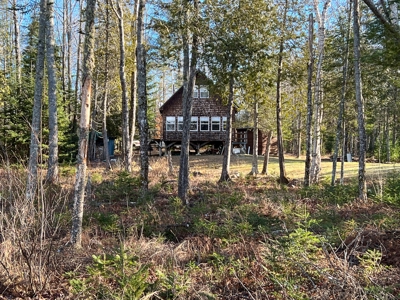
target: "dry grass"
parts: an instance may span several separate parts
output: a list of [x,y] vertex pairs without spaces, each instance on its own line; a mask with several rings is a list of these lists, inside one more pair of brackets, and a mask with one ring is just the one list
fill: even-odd
[[[83,249],[79,251],[64,246],[69,239],[70,197],[68,192],[72,190],[73,172],[64,172],[61,187],[43,187],[43,201],[33,204],[27,209],[23,201],[24,187],[23,172],[2,169],[0,192],[2,211],[0,217],[0,299],[43,299],[95,299],[101,283],[113,296],[105,299],[123,298],[116,279],[97,274],[95,283],[87,267],[93,265],[92,255],[114,254],[123,249],[141,265],[149,265],[147,294],[149,299],[394,299],[399,290],[400,267],[396,258],[396,233],[388,234],[399,226],[400,208],[372,201],[358,203],[350,194],[339,203],[331,200],[324,190],[305,196],[299,186],[282,188],[276,184],[277,158],[271,158],[269,176],[246,177],[251,168],[251,156],[232,156],[231,172],[238,175],[231,183],[217,184],[220,175],[222,155],[190,156],[191,178],[190,206],[183,206],[177,198],[177,175],[179,156],[173,156],[174,174],[168,174],[167,158],[151,157],[150,162],[151,191],[146,199],[141,199],[134,182],[127,184],[120,181],[121,167],[117,161],[112,172],[107,174],[102,165],[94,165],[89,169],[92,180],[91,194],[85,206]],[[304,162],[293,158],[287,158],[286,163],[288,178],[302,178]],[[367,166],[370,174],[384,173],[396,166],[371,164]],[[363,259],[368,250],[379,250],[383,257],[377,264]],[[357,163],[346,163],[346,177],[354,176],[358,168]],[[330,175],[331,162],[322,162],[323,174]],[[368,232],[377,232],[372,243],[368,243]],[[350,264],[349,256],[356,256],[360,263]],[[134,164],[133,174],[128,179],[138,175],[138,164]],[[76,290],[77,283],[83,284],[86,289]]]

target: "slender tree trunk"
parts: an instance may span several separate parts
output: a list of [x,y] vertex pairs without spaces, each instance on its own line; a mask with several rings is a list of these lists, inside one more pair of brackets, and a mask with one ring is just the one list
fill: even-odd
[[390,138],[390,132],[389,115],[390,115],[388,107],[386,107],[385,110],[385,135],[386,153],[386,162],[390,162],[391,158]]
[[109,74],[108,70],[109,66],[109,28],[110,23],[109,16],[109,9],[108,0],[106,0],[106,16],[105,49],[105,58],[104,69],[105,67],[104,76],[104,94],[103,105],[102,126],[103,146],[103,150],[105,165],[106,170],[110,170],[112,169],[110,161],[110,155],[108,147],[108,141],[107,120],[108,108],[109,78]]
[[269,130],[267,135],[267,139],[266,150],[264,155],[264,159],[263,166],[261,174],[269,175],[268,174],[268,167],[270,154],[270,150],[272,138],[273,131],[271,130]]
[[128,96],[126,79],[125,66],[125,42],[124,19],[124,14],[122,5],[119,0],[117,0],[116,10],[113,5],[113,9],[118,19],[119,36],[120,48],[120,58],[119,73],[121,85],[122,93],[122,122],[123,144],[123,151],[125,171],[131,172],[132,168],[132,157],[129,155],[132,153],[130,149],[130,142],[129,113]]
[[344,166],[346,151],[346,126],[345,122],[343,122],[342,131],[342,145],[341,162],[340,179],[340,185],[343,185],[344,183]]
[[93,107],[91,115],[90,124],[89,146],[88,153],[88,157],[89,161],[94,161],[96,157],[96,148],[97,128],[96,121],[98,106],[98,85],[99,79],[97,71],[96,73],[96,77],[93,82],[92,85],[94,85],[94,90],[92,98],[94,99]]
[[[283,136],[282,128],[281,111],[281,105],[282,101],[281,96],[281,84],[282,76],[283,60],[284,42],[284,38],[282,35],[280,42],[280,46],[278,60],[278,70],[276,88],[276,107],[277,129],[277,138],[279,162],[279,184],[288,184],[288,179],[286,178],[285,163],[284,159]],[[283,28],[286,26],[288,5],[288,0],[286,0],[285,3],[283,22]]]
[[[81,62],[81,57],[82,29],[82,23],[84,23],[80,21],[79,24],[79,35],[77,49],[77,55],[76,59],[77,63],[76,69],[75,88],[75,93],[72,108],[73,106],[72,113],[73,113],[72,130],[73,134],[76,131],[77,123],[78,98],[79,96],[79,86],[81,75],[80,76]],[[79,2],[81,18],[82,18],[83,10],[83,2],[82,0],[78,0]]]
[[[190,37],[189,29],[185,28],[182,37],[183,43],[184,61],[183,78],[184,82],[183,87],[182,111],[183,115],[183,123],[181,147],[180,164],[178,182],[178,195],[184,204],[188,204],[188,192],[190,188],[189,175],[189,159],[190,137],[190,127],[192,112],[192,107],[193,93],[196,77],[197,56],[198,48],[198,42],[196,34],[193,34],[192,41],[192,48],[190,52],[190,46],[189,35]],[[188,13],[189,7],[185,7],[186,10],[184,14],[184,23],[188,25]],[[193,3],[194,9],[197,11],[198,0],[194,0]],[[190,6],[189,0],[187,0],[185,5]],[[189,57],[191,51],[191,58]]]
[[317,0],[314,0],[314,9],[316,13],[317,20],[318,26],[318,58],[315,85],[314,117],[313,151],[312,155],[311,170],[311,177],[310,179],[312,183],[318,183],[320,175],[321,169],[321,145],[322,141],[321,132],[321,127],[323,116],[323,91],[322,87],[323,79],[322,80],[323,72],[322,68],[324,57],[325,35],[325,25],[326,13],[328,8],[330,4],[330,0],[325,0],[323,8],[322,14],[320,14],[319,9],[319,4]]
[[309,51],[308,72],[307,87],[308,85],[307,96],[307,112],[306,135],[306,147],[305,170],[304,184],[307,188],[310,184],[311,153],[312,149],[312,130],[311,132],[313,115],[312,98],[312,79],[313,75],[314,55],[313,47],[314,25],[314,21],[312,12],[309,16],[309,34],[308,41]]
[[96,0],[87,0],[87,4],[85,12],[86,18],[85,31],[84,54],[82,76],[82,86],[81,107],[81,111],[79,127],[79,136],[77,164],[76,180],[74,190],[74,196],[72,222],[71,241],[75,248],[81,248],[82,228],[85,189],[86,185],[87,153],[90,115],[90,110],[92,90],[93,73],[94,65],[94,49],[95,29],[94,22],[95,18]]
[[12,11],[13,15],[14,31],[14,44],[15,58],[17,77],[17,83],[19,90],[21,87],[21,60],[20,39],[20,29],[18,21],[17,10],[17,5],[16,0],[12,0]]
[[26,200],[31,203],[34,200],[37,193],[38,177],[38,165],[40,137],[41,123],[41,115],[43,91],[44,69],[45,52],[46,20],[47,14],[46,12],[47,0],[41,0],[40,3],[39,32],[37,48],[36,72],[35,77],[34,103],[33,107],[31,129],[30,148],[30,152],[28,168],[28,174],[26,192]]
[[[136,121],[137,99],[137,76],[134,70],[131,75],[131,94],[130,102],[131,110],[129,119],[131,123],[130,124],[130,141],[129,156],[132,160],[133,154],[133,142],[135,137],[136,127]],[[135,20],[133,21],[132,32],[132,37],[133,49],[137,50],[137,37],[135,36],[137,31],[137,26],[138,8],[139,0],[135,0],[134,7],[134,16]],[[136,67],[136,56],[133,56],[133,63],[135,69]]]
[[254,120],[253,133],[253,150],[252,165],[252,169],[250,173],[250,175],[256,176],[259,173],[258,168],[258,103],[256,99],[254,99],[253,108],[254,117],[253,122]]
[[358,176],[359,198],[361,200],[366,200],[367,198],[366,188],[365,167],[366,149],[366,145],[364,105],[364,101],[362,93],[361,69],[360,62],[360,27],[359,4],[359,0],[354,0],[353,20],[354,22],[353,26],[354,34],[354,57],[355,79],[355,86],[356,98],[358,110],[358,118],[359,144],[359,169]]
[[225,142],[225,150],[223,160],[221,175],[219,181],[220,182],[231,181],[230,172],[230,163],[232,143],[232,130],[233,108],[233,103],[234,91],[233,93],[234,81],[233,72],[235,72],[237,68],[232,67],[229,84],[228,109],[227,124]]
[[338,120],[337,124],[336,137],[333,156],[332,177],[331,182],[332,187],[335,185],[336,177],[337,161],[340,141],[343,140],[343,136],[341,136],[342,132],[343,132],[342,127],[344,116],[345,101],[346,97],[347,81],[348,68],[349,52],[350,27],[350,25],[352,12],[351,14],[351,1],[349,1],[348,22],[346,37],[346,42],[345,55],[343,63],[343,73],[342,84],[341,99],[340,103]]
[[300,112],[299,111],[296,124],[297,126],[296,130],[297,132],[297,142],[296,146],[297,146],[296,152],[296,156],[298,159],[301,155],[302,141],[302,113]]
[[140,137],[140,169],[141,185],[143,192],[148,191],[148,174],[149,170],[148,161],[148,130],[147,107],[146,80],[146,52],[144,44],[144,13],[146,2],[146,0],[139,0],[138,16],[137,43],[137,63],[138,107],[138,114]]
[[171,151],[169,147],[167,150],[166,148],[167,153],[166,153],[168,165],[168,175],[172,176],[174,172],[174,170],[172,160]]
[[59,171],[58,162],[58,121],[57,104],[56,85],[57,87],[54,48],[55,43],[54,36],[54,2],[49,1],[47,5],[47,11],[48,15],[47,20],[46,45],[47,49],[46,56],[47,62],[48,84],[49,117],[49,152],[48,167],[46,179],[47,183],[54,183],[58,181],[58,175]]
[[[72,48],[72,13],[71,0],[64,0],[67,1],[67,32],[66,30],[67,38],[67,52],[66,56],[67,66],[67,96],[68,114],[71,115],[72,107],[71,108],[72,102],[71,104],[72,92],[72,60],[71,56]],[[80,36],[79,38],[78,52],[80,55]],[[79,74],[78,72],[79,70],[77,67],[77,79]],[[77,94],[75,98],[76,100],[77,98]],[[79,59],[76,61],[79,62]]]

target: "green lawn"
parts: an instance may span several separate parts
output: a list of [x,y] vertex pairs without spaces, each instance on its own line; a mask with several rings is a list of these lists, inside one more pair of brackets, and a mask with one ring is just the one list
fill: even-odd
[[[223,156],[219,155],[203,155],[199,156],[190,156],[190,165],[192,170],[204,172],[213,177],[218,177],[220,174]],[[289,179],[303,180],[305,167],[304,158],[296,158],[292,156],[286,156],[285,161],[286,174]],[[237,173],[244,175],[248,174],[251,171],[252,155],[232,155],[231,160],[231,174]],[[391,171],[400,170],[400,164],[396,163],[389,163],[385,164],[381,163],[367,163],[367,176],[371,179],[377,178]],[[344,162],[344,178],[354,178],[358,172],[358,162]],[[324,159],[321,164],[321,179],[327,178],[327,180],[330,180],[332,171],[332,162],[327,159]],[[268,170],[268,174],[272,176],[279,176],[279,168],[278,157],[270,157],[270,160]],[[259,172],[261,172],[264,158],[259,155],[258,162]],[[340,178],[340,173],[341,163],[338,161],[337,168],[337,178]],[[177,167],[179,164],[179,156],[173,156],[174,163]]]

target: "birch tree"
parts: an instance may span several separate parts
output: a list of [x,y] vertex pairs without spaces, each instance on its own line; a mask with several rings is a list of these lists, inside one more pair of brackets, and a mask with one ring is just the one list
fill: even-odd
[[306,133],[306,147],[305,170],[304,184],[307,188],[310,184],[311,176],[310,178],[311,164],[312,140],[312,121],[313,117],[312,96],[312,84],[314,61],[313,39],[314,37],[314,21],[313,14],[309,14],[308,45],[309,50],[308,52],[309,58],[307,68],[307,110]]
[[87,180],[86,176],[87,162],[88,137],[89,131],[90,111],[92,91],[94,60],[94,47],[95,27],[94,25],[96,5],[96,0],[87,0],[87,3],[85,11],[85,34],[83,60],[82,81],[81,110],[79,128],[79,137],[77,163],[76,179],[74,189],[73,214],[72,219],[71,242],[75,248],[81,248],[82,226],[84,201],[85,189]]
[[[341,96],[339,108],[339,114],[337,124],[335,143],[334,147],[333,160],[332,170],[331,185],[333,186],[335,185],[337,164],[340,142],[344,140],[344,116],[346,95],[348,74],[349,50],[349,45],[351,25],[352,8],[351,1],[349,1],[348,18],[346,24],[346,33],[345,42],[346,40],[345,51],[343,61],[343,71]],[[344,154],[342,150],[342,157],[341,162],[343,166],[344,160],[343,158]],[[341,178],[340,182],[343,183],[343,172],[341,172]]]
[[[190,126],[192,111],[193,92],[195,83],[198,54],[198,37],[189,24],[193,20],[190,20],[190,11],[193,10],[193,18],[198,18],[198,0],[193,0],[193,9],[191,9],[190,0],[184,2],[183,13],[182,43],[183,51],[183,95],[182,104],[183,122],[181,148],[180,164],[178,182],[178,195],[184,204],[188,204],[188,192],[190,187],[189,176],[189,159],[190,137]],[[190,49],[190,43],[192,46]]]
[[[136,122],[137,100],[137,64],[136,55],[133,55],[133,64],[134,68],[131,75],[131,91],[130,97],[131,95],[130,102],[131,107],[130,114],[130,140],[129,157],[132,158],[133,154],[133,142],[135,137],[136,127]],[[133,16],[134,18],[132,26],[132,48],[136,54],[137,49],[137,34],[136,36],[138,25],[137,27],[138,17],[138,10],[139,0],[134,0],[134,11]]]
[[314,0],[314,9],[318,26],[318,32],[317,63],[315,85],[314,110],[313,114],[314,118],[314,124],[312,148],[312,156],[310,177],[311,183],[317,183],[319,180],[321,169],[321,127],[323,116],[323,90],[322,83],[323,72],[322,67],[324,59],[325,35],[325,24],[327,11],[330,5],[331,0],[324,0],[323,5],[322,12],[320,12],[318,0]]
[[39,30],[37,49],[37,56],[35,74],[35,79],[34,102],[33,106],[31,128],[30,147],[28,168],[28,172],[26,192],[26,201],[31,202],[34,200],[37,193],[38,179],[38,166],[40,138],[41,120],[41,114],[43,91],[44,70],[45,50],[45,42],[47,18],[46,0],[41,0],[40,3]]
[[358,0],[354,0],[353,19],[354,47],[354,59],[355,81],[355,90],[357,106],[358,115],[357,119],[358,123],[359,145],[359,160],[358,181],[359,199],[363,201],[367,199],[367,194],[365,172],[366,148],[365,118],[364,111],[364,101],[362,91],[361,66],[360,61],[360,29],[359,2]]
[[111,2],[113,9],[118,20],[119,38],[120,59],[119,68],[119,73],[121,85],[122,101],[122,122],[123,144],[123,148],[124,164],[126,172],[131,172],[132,168],[132,160],[130,148],[131,148],[130,144],[131,140],[129,136],[130,136],[129,119],[129,107],[127,85],[126,75],[125,68],[125,41],[124,18],[124,9],[121,4],[120,0],[116,0],[116,7],[114,6],[112,0]]
[[50,0],[47,4],[47,15],[46,38],[46,51],[47,69],[48,81],[49,125],[49,151],[48,166],[46,180],[49,183],[53,183],[57,181],[59,172],[58,163],[58,120],[57,105],[56,84],[57,86],[56,77],[55,58],[54,49],[55,45],[54,32],[54,2]]

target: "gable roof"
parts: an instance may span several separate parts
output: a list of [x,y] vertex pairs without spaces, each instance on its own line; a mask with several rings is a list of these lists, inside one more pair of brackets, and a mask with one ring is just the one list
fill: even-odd
[[[205,74],[200,71],[196,71],[196,76],[195,85],[210,85],[212,82]],[[166,105],[167,105],[177,97],[179,96],[177,95],[183,94],[183,86],[182,86],[177,90],[176,90],[174,94],[164,103],[163,103],[159,109],[159,110],[161,113]]]
[[169,103],[173,101],[173,99],[177,98],[179,96],[177,95],[183,94],[183,86],[181,86],[167,101],[160,106],[159,111],[162,112],[165,106],[169,104]]

